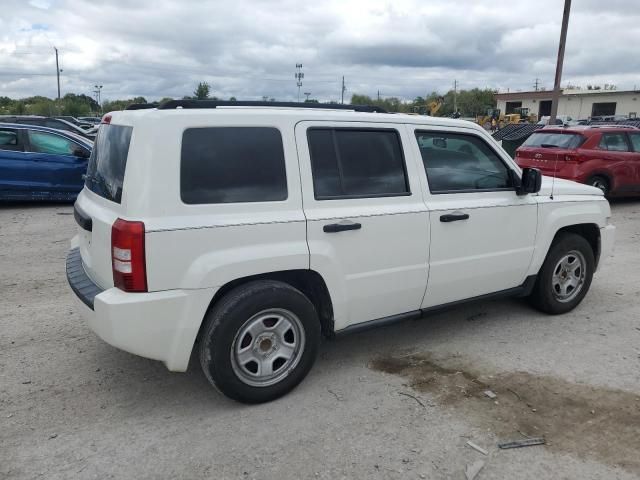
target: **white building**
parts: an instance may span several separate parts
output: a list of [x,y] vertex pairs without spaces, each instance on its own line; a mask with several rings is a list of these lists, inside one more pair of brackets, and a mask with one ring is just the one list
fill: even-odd
[[[561,93],[558,108],[558,115],[566,115],[574,119],[586,119],[593,116],[614,115],[636,116],[640,118],[640,90],[627,91],[609,90],[573,90],[563,89]],[[538,115],[538,118],[551,114],[551,105],[552,91],[531,91],[529,92],[512,92],[495,94],[498,109],[504,114],[516,113],[515,108],[529,108],[529,112]]]

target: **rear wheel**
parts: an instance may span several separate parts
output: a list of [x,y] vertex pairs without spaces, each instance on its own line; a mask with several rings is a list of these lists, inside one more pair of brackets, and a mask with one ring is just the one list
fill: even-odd
[[605,196],[609,194],[610,188],[609,181],[605,177],[597,175],[599,176],[594,176],[590,178],[587,182],[588,185],[598,188],[603,191]]
[[320,325],[314,306],[304,294],[284,282],[266,280],[247,283],[231,291],[220,300],[207,315],[200,346],[200,361],[204,372],[210,382],[229,398],[248,403],[257,403],[269,401],[284,395],[296,386],[307,374],[314,362],[320,338]]
[[556,314],[566,313],[576,307],[582,300],[588,291],[591,283],[595,266],[594,252],[587,240],[577,234],[569,233],[562,233],[553,243],[538,275],[534,289],[529,299],[532,305],[545,313]]

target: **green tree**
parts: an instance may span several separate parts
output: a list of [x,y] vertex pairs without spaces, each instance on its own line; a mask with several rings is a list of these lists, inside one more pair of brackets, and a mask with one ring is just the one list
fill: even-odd
[[200,82],[197,87],[193,94],[196,99],[201,100],[207,99],[209,96],[210,91],[210,87],[208,83],[206,82]]

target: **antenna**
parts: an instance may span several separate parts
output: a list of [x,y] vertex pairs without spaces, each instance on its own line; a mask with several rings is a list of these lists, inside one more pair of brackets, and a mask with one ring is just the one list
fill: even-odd
[[554,188],[556,175],[557,169],[558,155],[556,152],[556,158],[554,164],[554,173],[552,179],[552,185],[551,189],[550,198],[552,201],[554,198]]

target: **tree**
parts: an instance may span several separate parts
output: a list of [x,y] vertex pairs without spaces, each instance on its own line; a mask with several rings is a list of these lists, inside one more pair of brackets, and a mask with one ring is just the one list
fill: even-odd
[[231,96],[229,99],[229,101],[234,102],[238,101],[237,100],[235,96]]
[[200,82],[197,87],[193,94],[196,99],[201,100],[207,99],[209,96],[210,91],[210,87],[208,83],[206,82]]

